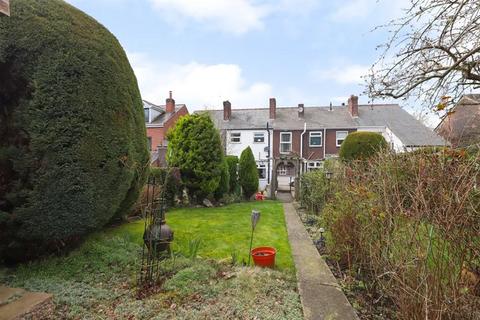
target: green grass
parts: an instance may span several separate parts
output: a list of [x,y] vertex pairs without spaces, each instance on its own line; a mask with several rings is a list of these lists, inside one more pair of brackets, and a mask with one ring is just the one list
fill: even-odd
[[[166,259],[161,268],[166,277],[162,293],[138,301],[135,296],[136,275],[139,268],[142,246],[143,221],[126,224],[93,234],[77,249],[62,257],[52,257],[21,265],[13,269],[0,268],[0,282],[13,287],[20,287],[30,290],[54,293],[55,318],[62,319],[251,319],[303,319],[284,222],[282,205],[276,202],[249,202],[217,208],[177,209],[167,212],[167,220],[175,232],[175,259]],[[279,250],[277,270],[238,267],[230,264],[231,250],[237,250],[241,259],[246,258],[249,244],[250,212],[254,208],[263,212],[257,227],[254,245],[273,245]],[[204,258],[188,259],[189,245],[192,239],[202,239],[199,255]]]
[[[286,230],[282,204],[274,201],[265,201],[261,202],[249,202],[234,204],[225,207],[207,208],[186,208],[169,210],[166,217],[168,225],[175,231],[175,238],[172,249],[188,255],[190,242],[197,239],[201,241],[198,253],[200,257],[219,259],[230,259],[234,251],[238,256],[239,261],[248,260],[248,254],[251,231],[251,225],[250,218],[252,209],[260,210],[261,216],[254,234],[253,246],[273,246],[277,249],[276,265],[279,269],[288,270],[294,270],[294,267]],[[128,224],[114,230],[115,233],[128,233],[141,242],[144,225],[143,220],[134,223]]]

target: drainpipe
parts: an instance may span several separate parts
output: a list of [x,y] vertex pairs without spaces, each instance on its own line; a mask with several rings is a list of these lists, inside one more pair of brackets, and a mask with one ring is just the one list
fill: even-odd
[[323,131],[322,144],[323,142],[323,160],[325,160],[326,150],[326,128],[324,128]]
[[304,160],[303,155],[303,137],[306,132],[306,121],[304,124],[304,129],[301,135],[300,142],[300,155],[302,167],[301,173],[303,173],[303,158]]
[[271,150],[270,133],[269,124],[267,121],[266,130],[267,128],[268,138],[268,145],[267,162],[267,183],[270,184],[270,166],[271,154]]

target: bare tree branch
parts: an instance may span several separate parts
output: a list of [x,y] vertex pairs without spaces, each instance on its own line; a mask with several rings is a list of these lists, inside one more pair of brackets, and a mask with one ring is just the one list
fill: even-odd
[[[366,93],[372,98],[382,97],[401,98],[414,98],[423,102],[424,106],[437,111],[439,102],[445,103],[444,96],[450,96],[449,104],[454,104],[465,93],[480,87],[480,0],[410,0],[410,6],[405,12],[404,16],[378,28],[387,29],[391,34],[390,39],[384,44],[378,47],[384,49],[378,60],[373,64],[367,77]],[[448,109],[444,105],[441,109],[446,113]]]

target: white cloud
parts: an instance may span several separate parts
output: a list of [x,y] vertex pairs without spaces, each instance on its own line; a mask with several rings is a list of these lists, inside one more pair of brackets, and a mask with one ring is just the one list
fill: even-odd
[[242,34],[252,30],[263,28],[263,18],[268,14],[269,8],[264,5],[257,5],[249,0],[203,0],[199,1],[195,0],[150,0],[156,8],[162,11],[161,13],[169,15],[169,21],[173,22],[177,20],[188,19],[203,23],[207,23],[224,31],[236,34]]
[[240,66],[233,64],[202,64],[194,61],[183,65],[161,65],[144,54],[134,53],[128,53],[130,62],[135,72],[143,98],[154,103],[163,104],[169,90],[173,90],[177,103],[186,103],[190,112],[207,108],[220,108],[224,100],[230,100],[233,106],[244,107],[257,107],[266,106],[272,93],[272,87],[269,83],[259,82],[248,83],[243,76]]
[[203,24],[209,28],[219,30],[228,33],[240,35],[255,30],[262,29],[265,25],[265,20],[270,16],[277,14],[283,14],[287,17],[298,15],[307,15],[320,3],[316,0],[265,0],[260,2],[253,0],[149,0],[160,13],[163,18],[172,25],[179,27],[183,26],[192,21]]
[[330,80],[343,85],[352,84],[359,84],[363,83],[362,77],[368,74],[370,66],[355,64],[351,64],[349,65],[341,65],[332,68],[320,70],[315,70],[313,74],[314,77],[320,80]]

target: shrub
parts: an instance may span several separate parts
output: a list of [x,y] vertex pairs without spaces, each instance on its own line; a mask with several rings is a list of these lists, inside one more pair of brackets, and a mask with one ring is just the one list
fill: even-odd
[[157,189],[160,192],[164,192],[164,196],[166,201],[166,204],[172,208],[175,204],[175,197],[181,195],[182,189],[180,178],[179,170],[175,168],[169,168],[152,167],[150,170],[150,178],[156,180],[150,180],[150,182],[157,184],[161,187]]
[[339,155],[341,159],[345,161],[356,160],[364,160],[369,158],[374,155],[378,152],[388,147],[387,143],[381,134],[372,132],[353,132],[348,135],[341,145]]
[[197,202],[201,202],[205,197],[213,193],[217,188],[219,184],[222,170],[223,157],[223,150],[218,130],[214,126],[212,121],[206,114],[194,114],[185,116],[179,119],[174,127],[168,134],[169,143],[167,157],[167,161],[171,167],[176,167],[180,169],[182,181],[192,199]]
[[0,16],[0,162],[0,210],[9,213],[11,220],[7,228],[0,228],[0,254],[11,260],[28,258],[46,251],[57,250],[90,232],[103,226],[113,218],[125,215],[135,202],[144,183],[149,160],[141,99],[135,76],[120,44],[110,32],[92,18],[63,1],[12,0],[12,17]]
[[239,183],[242,188],[242,193],[246,199],[250,199],[252,195],[258,191],[259,183],[259,179],[257,167],[253,154],[249,146],[246,149],[242,151],[241,156],[239,162],[239,168],[238,173],[239,179]]
[[306,207],[310,212],[318,213],[323,207],[325,203],[328,189],[328,182],[325,176],[325,170],[313,170],[315,171],[308,172],[302,175],[300,183],[301,187],[301,195],[300,197],[302,205]]
[[226,156],[227,166],[228,164],[229,178],[229,192],[232,193],[237,193],[239,188],[237,187],[239,186],[238,181],[238,171],[237,173],[238,167],[238,157],[236,156],[228,155],[230,156]]
[[373,158],[368,164],[350,163],[344,170],[345,174],[335,179],[338,192],[322,213],[328,232],[329,255],[335,258],[352,273],[365,279],[368,286],[395,303],[397,319],[478,319],[480,286],[478,281],[480,268],[479,232],[480,228],[480,194],[476,186],[479,173],[479,154],[474,158],[461,151],[445,149],[439,152],[427,151],[394,155],[386,153]]
[[224,159],[221,165],[221,175],[219,184],[217,188],[214,193],[214,196],[216,200],[218,200],[222,199],[224,195],[228,193],[230,185],[229,184],[230,177],[229,176],[229,170],[227,162],[225,158]]

